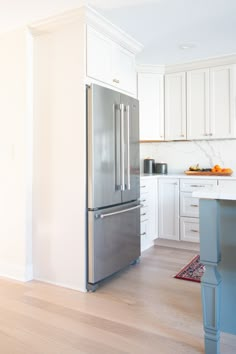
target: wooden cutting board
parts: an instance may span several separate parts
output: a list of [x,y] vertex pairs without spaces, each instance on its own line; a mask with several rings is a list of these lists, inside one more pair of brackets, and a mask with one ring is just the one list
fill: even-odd
[[231,176],[233,172],[230,173],[226,172],[218,172],[202,171],[185,171],[183,172],[187,175],[194,176]]

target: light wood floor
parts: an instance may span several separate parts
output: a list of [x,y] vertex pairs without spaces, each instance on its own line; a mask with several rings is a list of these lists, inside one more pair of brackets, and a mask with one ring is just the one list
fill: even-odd
[[[119,354],[123,353],[142,354],[158,353],[163,354],[185,354],[204,353],[200,292],[200,284],[175,279],[171,277],[197,252],[160,246],[155,246],[143,254],[140,264],[133,266],[106,282],[94,293],[82,293],[34,281],[25,284],[0,278],[0,354],[77,354],[81,353],[98,354]],[[222,353],[232,354],[236,352],[236,341],[230,337],[223,340]]]

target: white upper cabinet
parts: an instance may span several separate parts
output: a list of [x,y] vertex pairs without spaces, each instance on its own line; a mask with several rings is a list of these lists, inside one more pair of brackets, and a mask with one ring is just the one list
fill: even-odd
[[116,88],[121,88],[126,91],[132,93],[136,93],[136,75],[135,62],[135,58],[134,54],[116,44],[113,44],[112,57],[112,83]]
[[140,102],[140,140],[147,141],[164,140],[164,79],[164,75],[155,73],[138,73],[138,98]]
[[112,69],[112,43],[104,36],[90,27],[88,25],[87,30],[87,76],[103,82],[111,83]]
[[209,69],[200,69],[187,72],[187,137],[189,140],[194,139],[209,139],[210,134],[209,125]]
[[217,139],[234,138],[236,137],[235,128],[235,65],[228,65],[190,71],[187,74],[187,139]]
[[121,46],[95,30],[91,27],[87,25],[87,76],[118,89],[134,95],[136,94],[136,82],[135,59],[135,55]]
[[186,140],[186,72],[179,72],[172,74],[166,74],[165,77],[165,140]]
[[210,68],[210,137],[217,138],[230,138],[235,137],[235,74],[234,72],[235,68],[233,65],[229,66],[222,66]]

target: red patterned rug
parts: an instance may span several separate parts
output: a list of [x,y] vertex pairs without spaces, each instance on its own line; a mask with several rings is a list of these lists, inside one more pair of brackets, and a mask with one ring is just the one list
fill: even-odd
[[192,260],[175,275],[174,278],[191,281],[197,282],[201,282],[201,278],[204,273],[205,269],[204,265],[200,263],[200,256],[198,255],[196,255]]

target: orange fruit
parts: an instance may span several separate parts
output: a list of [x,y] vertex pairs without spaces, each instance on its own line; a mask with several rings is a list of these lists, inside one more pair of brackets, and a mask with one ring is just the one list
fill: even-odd
[[[225,172],[225,173],[232,173],[234,171],[231,168],[224,168],[224,169],[222,169],[222,172]],[[224,171],[223,171],[224,170]]]
[[214,172],[221,172],[222,170],[221,166],[217,164],[212,168],[216,171]]

